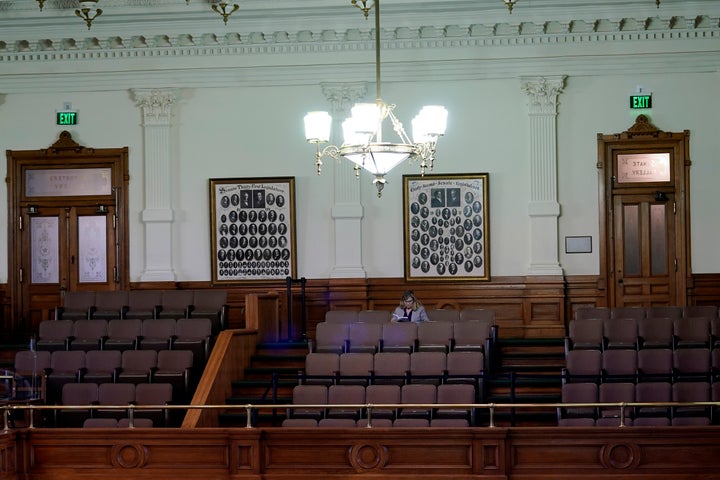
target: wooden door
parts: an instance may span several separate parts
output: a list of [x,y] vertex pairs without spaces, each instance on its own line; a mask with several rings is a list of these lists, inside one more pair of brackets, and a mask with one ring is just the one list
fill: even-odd
[[675,194],[618,194],[613,197],[613,208],[612,212],[615,235],[613,249],[614,266],[613,298],[615,306],[633,306],[676,305],[678,300],[676,272],[677,262],[676,247],[677,243],[674,218],[676,209]]
[[686,305],[690,268],[689,132],[674,133],[661,131],[651,124],[646,116],[641,115],[629,130],[620,134],[598,135],[599,205],[600,227],[600,287],[604,294],[605,306],[641,306]]
[[40,321],[51,318],[55,307],[62,305],[64,292],[82,290],[120,290],[128,287],[127,189],[128,181],[127,148],[97,149],[83,147],[75,143],[68,132],[62,132],[58,141],[49,148],[29,151],[7,151],[9,221],[9,263],[10,315],[5,319],[3,333],[7,338],[24,339],[36,332]]

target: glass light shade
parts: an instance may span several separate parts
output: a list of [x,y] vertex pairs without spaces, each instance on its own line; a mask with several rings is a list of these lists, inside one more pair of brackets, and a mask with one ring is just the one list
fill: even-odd
[[306,114],[304,118],[306,141],[313,143],[324,143],[329,142],[332,119],[328,112],[322,111],[314,111]]
[[343,131],[343,145],[354,145],[352,146],[366,145],[370,139],[370,134],[359,132],[357,126],[357,119],[354,117],[350,117],[344,121],[342,125]]
[[379,144],[375,143],[369,145],[367,148],[355,146],[345,146],[341,148],[340,154],[344,157],[375,175],[384,175],[396,166],[409,158],[414,152],[414,146],[405,144],[393,144],[385,143]]
[[433,105],[431,106],[424,106],[418,114],[412,121],[413,135],[413,140],[417,143],[425,143],[445,134],[446,129],[448,113],[445,107]]
[[354,119],[356,131],[359,132],[374,135],[377,131],[381,121],[381,110],[378,104],[374,103],[356,103],[351,110],[351,117]]

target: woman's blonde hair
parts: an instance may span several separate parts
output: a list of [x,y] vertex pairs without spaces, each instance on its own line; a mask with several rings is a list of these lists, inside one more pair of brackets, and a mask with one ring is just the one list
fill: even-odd
[[413,310],[417,310],[421,305],[419,301],[415,295],[413,290],[406,290],[403,294],[401,298],[400,305],[402,307],[404,307],[404,303],[406,299],[412,299],[414,303],[413,308]]

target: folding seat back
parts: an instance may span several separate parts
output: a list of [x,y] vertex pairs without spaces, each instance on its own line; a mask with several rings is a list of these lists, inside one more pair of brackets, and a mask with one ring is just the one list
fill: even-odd
[[603,320],[604,349],[638,349],[638,331],[637,320],[633,318],[613,318]]
[[41,351],[21,350],[16,352],[13,366],[15,375],[31,375],[34,373],[41,374],[51,366],[51,352],[47,351]]
[[162,426],[170,426],[170,410],[162,407],[171,403],[173,393],[172,385],[165,383],[141,383],[136,385],[135,396],[135,402],[139,407],[146,406],[146,408],[137,408],[134,413],[137,419],[143,418],[152,420],[153,425]]
[[[420,418],[430,420],[433,407],[432,404],[437,403],[437,390],[435,385],[427,384],[406,384],[401,387],[401,404],[414,404],[414,406],[406,407],[401,407],[397,416],[404,418]],[[421,406],[417,404],[426,404],[429,406]]]
[[335,353],[312,352],[306,355],[304,373],[302,377],[301,382],[305,384],[312,384],[329,385],[336,382],[339,371],[339,355]]
[[610,313],[612,318],[633,318],[637,320],[641,318],[645,318],[647,316],[645,307],[629,306],[625,306],[623,307],[612,307]]
[[75,320],[73,323],[73,329],[72,336],[69,343],[69,348],[73,350],[80,350],[84,351],[93,350],[101,350],[108,335],[108,322],[103,319],[93,319],[91,320]]
[[646,307],[646,317],[654,317],[679,318],[683,316],[683,307],[675,306],[654,306],[650,307]]
[[351,407],[349,405],[363,405],[365,402],[365,387],[361,385],[332,385],[328,387],[328,405],[348,405],[345,407],[329,407],[326,414],[327,418],[342,418],[351,419],[355,421],[359,419],[362,413],[363,406]]
[[287,418],[283,420],[281,427],[299,428],[316,427],[319,425],[318,424],[317,420],[310,418]]
[[567,383],[584,382],[598,382],[601,374],[602,364],[602,352],[598,350],[572,350],[567,353],[566,360],[566,366],[564,370],[564,379]]
[[673,348],[673,319],[665,317],[648,317],[646,318],[637,320],[638,326],[638,334],[639,348],[643,349],[648,348]]
[[117,377],[121,366],[121,352],[117,350],[91,350],[86,353],[86,361],[85,369],[80,377],[83,382],[100,384],[105,383],[113,383],[117,381]]
[[47,371],[50,367],[51,363],[51,352],[47,351],[38,351],[22,350],[15,353],[13,368],[14,374],[13,398],[17,400],[25,400],[46,399],[46,387]]
[[58,320],[62,319],[66,320],[85,319],[90,318],[91,310],[95,304],[95,291],[67,291],[64,293],[63,306],[56,308],[55,317]]
[[[60,404],[66,406],[80,406],[96,404],[98,399],[98,388],[97,384],[91,383],[68,383],[63,386],[60,399]],[[91,409],[64,409],[54,410],[55,416],[55,425],[62,427],[81,427],[86,419],[91,417]]]
[[36,341],[36,348],[39,350],[53,351],[60,350],[68,350],[70,339],[72,335],[74,323],[73,320],[42,320],[38,327],[38,337]]
[[349,329],[348,324],[342,323],[333,323],[321,322],[316,325],[315,338],[311,345],[312,351],[322,353],[334,353],[338,354],[346,351],[348,340],[349,342]]
[[389,322],[391,317],[391,312],[386,310],[361,310],[358,314],[358,322],[369,323],[374,323],[383,324]]
[[[629,382],[603,383],[599,385],[598,396],[599,403],[623,403],[621,402],[631,403],[635,401],[635,385]],[[620,417],[621,407],[610,406],[612,407],[601,407],[598,415],[602,418],[615,418]],[[632,407],[626,407],[624,414],[626,419],[632,419]]]
[[162,300],[162,293],[158,290],[130,290],[128,293],[128,307],[125,313],[126,318],[137,318],[142,319],[153,318],[157,318],[158,313]]
[[633,349],[623,349],[621,350],[607,350],[602,353],[602,367],[603,381],[635,382],[637,375],[637,351]]
[[404,428],[424,428],[430,426],[430,421],[425,418],[397,418],[393,423],[393,427]]
[[415,350],[415,346],[417,341],[417,324],[413,322],[402,322],[398,323],[390,322],[383,325],[382,339],[381,346],[381,350],[387,352],[401,352],[410,353]]
[[85,428],[118,428],[118,421],[113,418],[88,418],[84,420],[82,427]]
[[673,353],[671,349],[642,349],[638,351],[638,381],[645,381],[668,382],[672,379],[673,371]]
[[495,324],[495,311],[487,309],[473,309],[469,308],[460,310],[459,316],[458,320],[462,322],[469,321],[483,321],[488,322],[491,324]]
[[401,385],[405,383],[410,370],[410,354],[405,352],[379,352],[374,355],[374,364],[373,362],[374,372],[373,383],[378,384],[388,384]]
[[194,292],[191,290],[165,290],[161,292],[161,302],[158,314],[159,318],[189,318],[194,299]]
[[64,385],[68,383],[77,383],[80,379],[86,364],[86,355],[84,351],[66,351],[61,350],[52,352],[50,372],[47,379],[48,398],[51,402],[59,398]]
[[464,428],[469,426],[470,422],[464,419],[448,418],[433,418],[430,422],[430,427],[449,428]]
[[157,366],[157,352],[153,350],[127,350],[122,352],[121,372],[118,375],[118,382],[127,383],[146,383],[150,381],[152,372]]
[[445,321],[432,321],[428,322],[422,322],[418,324],[418,351],[437,351],[445,353],[449,351],[453,341],[453,323]]
[[691,349],[678,349],[673,352],[673,362],[674,378],[677,380],[700,380],[709,381],[712,371],[710,350],[706,348],[693,348]]
[[138,319],[115,319],[108,322],[108,331],[104,346],[104,350],[118,350],[137,349],[142,335],[142,320]]
[[322,418],[318,423],[318,427],[333,428],[352,428],[356,427],[356,420],[349,418]]
[[151,379],[152,383],[170,383],[173,387],[173,399],[178,401],[187,400],[190,392],[191,382],[191,374],[194,364],[193,359],[194,353],[190,350],[158,350],[157,368],[151,372]]
[[[372,405],[396,405],[401,403],[401,387],[398,385],[384,384],[382,385],[374,384],[366,387],[365,393],[366,403]],[[375,419],[387,419],[392,420],[396,417],[397,409],[392,407],[370,407],[368,415]]]
[[693,317],[691,318],[683,318],[675,319],[673,323],[674,342],[675,348],[709,348],[711,340],[710,323],[710,319],[706,317]]
[[580,320],[589,319],[598,319],[602,320],[610,318],[611,314],[610,308],[606,307],[580,307],[575,311],[575,315],[574,319]]
[[[704,382],[688,381],[690,382],[680,381],[672,384],[672,401],[681,403],[704,402],[709,402],[711,398],[711,390],[710,383]],[[710,409],[708,406],[683,405],[683,406],[673,406],[673,417],[698,417],[709,420],[701,423],[709,423]],[[673,420],[673,425],[678,424]]]
[[[98,385],[98,404],[101,406],[127,406],[136,401],[136,388],[134,384],[120,383],[103,383]],[[94,412],[97,417],[113,418],[117,419],[127,417],[128,413],[126,409],[114,408],[99,408]]]
[[104,319],[106,320],[123,318],[128,304],[128,292],[124,290],[118,290],[116,291],[98,291],[95,295],[95,304],[91,311],[91,318],[96,319]]
[[382,334],[383,325],[378,323],[355,322],[348,325],[348,337],[347,352],[354,352],[376,353],[378,351]]
[[292,404],[287,410],[287,418],[309,418],[318,421],[325,417],[325,407],[293,407],[292,405],[328,405],[328,388],[323,385],[298,385],[293,388],[292,399]]
[[[637,384],[635,388],[635,401],[639,403],[667,403],[672,401],[672,385],[668,382],[656,382],[642,382]],[[662,422],[654,422],[655,425],[663,424],[670,425],[670,408],[666,406],[637,406],[635,409],[635,418],[641,417],[658,418],[666,420]]]
[[586,319],[584,320],[572,320],[569,325],[568,337],[570,350],[583,349],[589,349],[602,350],[604,339],[603,332],[603,320],[597,319]]
[[683,317],[688,318],[699,317],[703,317],[712,318],[718,316],[718,307],[714,305],[696,305],[694,306],[687,306],[683,307]]
[[[567,383],[562,385],[561,390],[561,403],[569,404],[588,403],[598,403],[598,385],[591,382],[581,382],[579,383]],[[563,426],[582,425],[588,423],[592,425],[597,417],[597,407],[591,406],[585,407],[557,407],[558,425]],[[592,422],[576,422],[577,419],[588,419]]]
[[366,352],[364,353],[344,353],[339,356],[339,375],[337,381],[343,384],[353,384],[366,385],[370,379],[374,369],[374,354]]
[[175,335],[171,343],[171,348],[177,350],[192,350],[197,367],[201,367],[208,359],[211,346],[212,326],[211,320],[207,318],[196,318],[181,318],[177,320],[175,330]]
[[480,351],[487,354],[492,336],[492,325],[489,321],[483,320],[467,320],[469,321],[457,322],[453,325],[453,338],[452,342],[454,351]]
[[353,323],[358,321],[358,312],[354,310],[328,310],[325,315],[325,323],[333,323],[348,324]]
[[142,321],[142,335],[139,344],[139,349],[154,350],[160,350],[169,349],[174,338],[177,323],[175,319],[146,319]]
[[483,373],[485,369],[484,362],[484,353],[476,351],[453,351],[448,353],[446,359],[447,365],[445,383],[449,384],[458,383],[464,383],[473,385],[477,393],[478,402],[484,400],[484,380]]
[[441,383],[446,374],[447,365],[446,360],[447,355],[443,352],[436,352],[432,351],[426,352],[417,351],[410,354],[410,383],[429,383],[437,385]]
[[[148,418],[132,418],[132,428],[150,428],[154,427],[152,419]],[[122,418],[117,421],[117,426],[120,428],[128,428],[131,426],[131,422],[130,418]]]
[[215,336],[220,331],[226,328],[228,310],[227,299],[227,290],[210,288],[210,289],[195,290],[193,293],[193,304],[190,313],[190,317],[206,318],[210,318],[212,323],[213,333]]
[[447,322],[451,323],[459,321],[460,311],[453,309],[428,309],[427,311],[428,317],[430,321],[437,322]]
[[473,407],[465,406],[460,406],[474,404],[476,400],[476,393],[473,385],[465,384],[442,384],[437,387],[437,403],[446,405],[455,404],[458,406],[444,406],[436,408],[433,414],[433,418],[460,419],[466,420],[470,424],[474,424],[474,411]]

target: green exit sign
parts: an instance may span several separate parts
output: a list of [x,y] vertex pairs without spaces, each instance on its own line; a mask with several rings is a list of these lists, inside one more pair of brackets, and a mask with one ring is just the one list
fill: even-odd
[[57,125],[76,125],[78,122],[78,115],[76,111],[57,111],[56,114],[56,119]]
[[647,109],[652,108],[652,95],[630,95],[630,109]]

